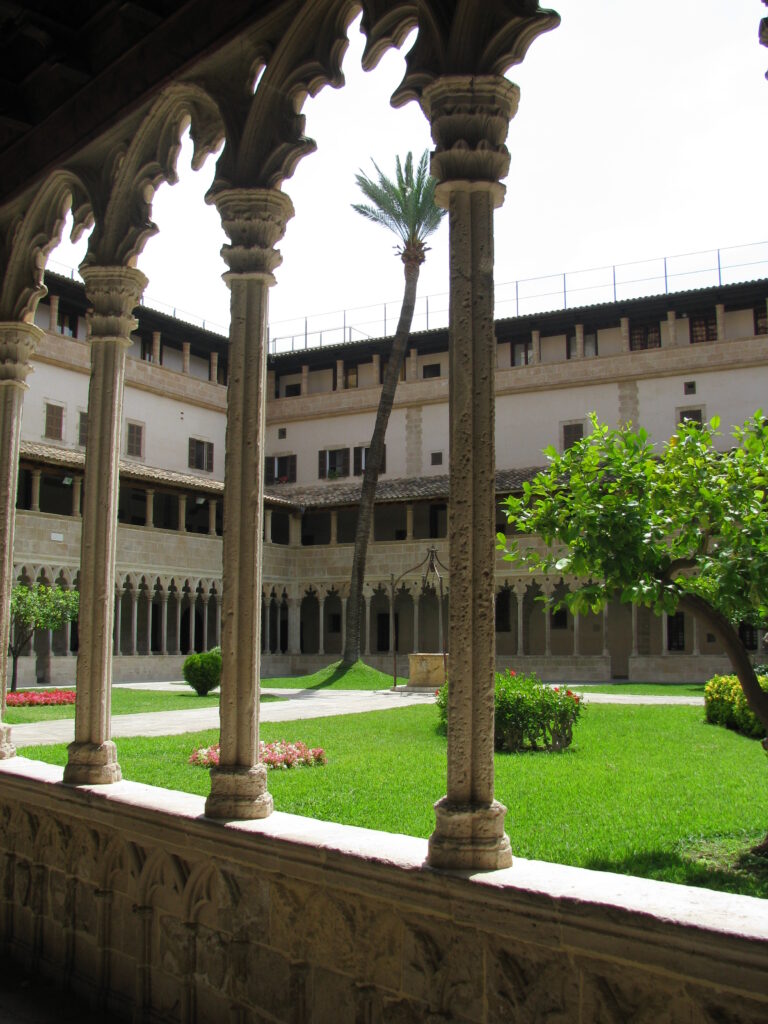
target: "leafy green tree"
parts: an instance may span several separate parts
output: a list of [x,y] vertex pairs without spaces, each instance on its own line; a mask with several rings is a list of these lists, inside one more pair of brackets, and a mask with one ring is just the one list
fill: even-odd
[[360,658],[360,625],[362,594],[371,524],[377,484],[383,457],[385,435],[411,327],[420,268],[426,257],[426,238],[437,229],[445,211],[436,207],[434,197],[436,180],[429,175],[429,154],[425,151],[414,171],[412,152],[407,153],[404,164],[396,157],[396,172],[394,181],[386,177],[374,162],[378,180],[373,180],[361,172],[356,175],[356,183],[369,203],[353,204],[353,208],[363,216],[395,233],[400,240],[396,250],[404,266],[405,284],[400,316],[384,374],[381,394],[371,441],[366,454],[354,547],[343,659],[344,664],[352,664]]
[[521,535],[537,535],[544,546],[536,547],[498,535],[499,548],[507,549],[506,559],[527,564],[531,571],[558,572],[584,581],[563,599],[572,612],[598,611],[617,593],[621,601],[651,608],[655,613],[688,611],[717,636],[732,665],[750,708],[768,730],[768,694],[761,689],[749,656],[738,632],[741,621],[764,627],[768,616],[768,426],[760,411],[734,431],[734,446],[723,452],[714,447],[719,420],[703,425],[685,422],[659,451],[644,430],[611,429],[592,418],[593,432],[562,454],[551,448],[546,451],[550,466],[525,485],[521,497],[512,496],[505,502],[510,525]]
[[13,589],[11,595],[11,638],[9,642],[9,650],[12,660],[11,692],[16,692],[18,658],[36,629],[60,629],[65,622],[77,619],[79,606],[79,592],[72,590],[66,590],[56,585],[51,587],[41,584],[30,587],[24,584],[17,584]]

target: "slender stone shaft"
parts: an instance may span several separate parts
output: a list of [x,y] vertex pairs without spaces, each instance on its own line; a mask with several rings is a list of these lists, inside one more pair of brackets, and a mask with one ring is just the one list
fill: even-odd
[[259,761],[259,722],[263,511],[263,477],[265,434],[268,289],[275,282],[272,272],[282,260],[275,247],[294,211],[289,198],[279,191],[264,189],[232,189],[213,196],[231,243],[221,251],[230,269],[224,276],[231,290],[231,316],[225,466],[225,486],[223,530],[221,730],[219,766],[211,770],[211,791],[206,803],[206,814],[212,817],[244,819],[268,817],[274,805],[266,786],[266,768]]
[[16,751],[11,742],[11,728],[1,722],[5,707],[8,648],[10,633],[10,595],[13,584],[13,555],[16,500],[23,397],[27,387],[26,378],[31,369],[30,359],[43,333],[40,329],[30,324],[14,323],[0,323],[0,760],[12,757]]
[[499,76],[446,76],[425,87],[421,100],[437,147],[432,157],[432,173],[438,178],[436,201],[448,210],[450,234],[449,373],[450,493],[449,543],[451,572],[451,598],[449,608],[449,644],[451,671],[449,694],[447,794],[436,806],[436,828],[429,842],[429,863],[437,868],[494,869],[511,865],[511,848],[503,827],[506,808],[494,800],[493,745],[495,642],[494,609],[495,544],[495,451],[494,438],[496,341],[494,332],[493,247],[493,211],[504,199],[500,179],[508,172],[509,154],[504,144],[519,95],[518,88]]
[[102,784],[120,781],[121,774],[110,732],[118,489],[118,466],[121,436],[125,358],[136,322],[132,314],[148,281],[137,269],[121,267],[98,267],[85,264],[81,268],[87,296],[92,307],[87,316],[91,353],[91,374],[88,405],[89,432],[84,479],[80,579],[79,648],[77,667],[77,698],[74,742],[68,747],[68,762],[64,771],[64,782],[75,784]]

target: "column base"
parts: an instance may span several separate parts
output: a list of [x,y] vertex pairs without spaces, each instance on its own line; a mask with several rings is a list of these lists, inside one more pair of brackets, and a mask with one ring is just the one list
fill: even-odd
[[16,750],[11,741],[11,727],[0,723],[0,760],[11,758],[15,755]]
[[512,854],[509,839],[503,829],[507,807],[495,800],[490,804],[455,804],[445,797],[435,804],[436,828],[428,842],[428,864],[433,868],[463,870],[497,870],[512,866]]
[[205,809],[206,816],[219,819],[236,820],[250,820],[268,817],[274,809],[273,799],[267,788],[267,769],[262,763],[252,767],[234,766],[222,766],[211,768],[211,791],[206,800]]
[[121,770],[117,760],[116,746],[112,740],[100,744],[76,741],[68,745],[68,761],[64,771],[63,780],[65,784],[76,785],[104,785],[119,782],[122,778]]

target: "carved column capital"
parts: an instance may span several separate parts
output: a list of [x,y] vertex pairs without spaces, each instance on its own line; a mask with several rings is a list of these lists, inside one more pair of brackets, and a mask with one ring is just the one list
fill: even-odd
[[137,321],[132,312],[139,304],[143,293],[148,283],[146,276],[138,269],[118,266],[92,266],[84,263],[79,269],[84,281],[86,294],[91,306],[86,316],[90,340],[118,339],[129,347],[131,333],[136,329]]
[[439,181],[435,194],[438,205],[447,207],[449,194],[458,187],[491,192],[494,206],[501,206],[506,189],[499,182],[509,171],[510,155],[505,144],[510,122],[517,112],[520,92],[518,87],[500,75],[446,75],[437,79],[424,88],[421,98],[422,108],[431,126],[432,137],[436,147],[431,159],[431,172]]
[[41,329],[32,324],[17,322],[0,323],[0,382],[8,381],[23,385],[31,369],[31,359],[43,334]]
[[265,277],[270,285],[274,283],[273,271],[282,263],[282,256],[275,246],[283,237],[288,222],[294,214],[294,207],[288,195],[276,189],[241,188],[221,190],[211,198],[220,215],[223,227],[232,244],[223,246],[222,255],[230,270],[223,276],[228,282],[232,275]]

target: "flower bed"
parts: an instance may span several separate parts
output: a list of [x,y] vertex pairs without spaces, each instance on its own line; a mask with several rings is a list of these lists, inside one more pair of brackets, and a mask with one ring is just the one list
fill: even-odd
[[9,692],[6,696],[7,707],[24,707],[72,705],[76,704],[76,690],[55,690]]
[[[278,769],[285,770],[291,768],[308,767],[325,764],[327,760],[324,750],[320,748],[310,748],[302,742],[289,743],[283,740],[267,743],[260,740],[260,760],[270,770]],[[220,760],[220,748],[218,743],[211,746],[195,749],[189,759],[190,764],[205,767],[219,766]]]

